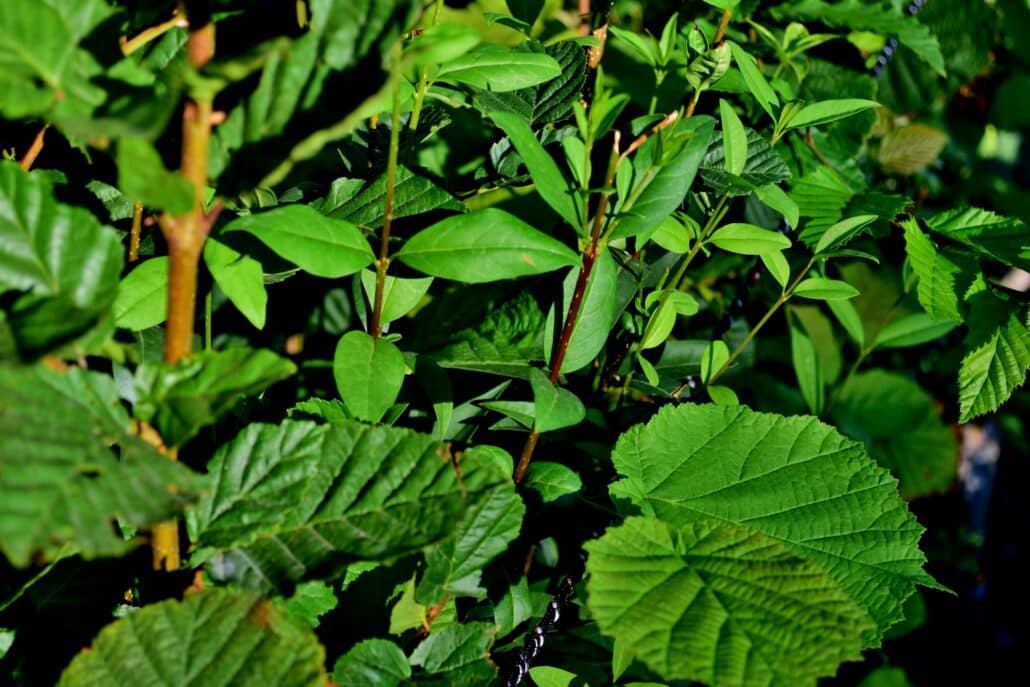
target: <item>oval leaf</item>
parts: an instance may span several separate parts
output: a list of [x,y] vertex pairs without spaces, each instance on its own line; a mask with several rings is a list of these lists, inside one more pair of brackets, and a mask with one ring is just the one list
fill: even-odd
[[380,338],[374,338],[364,332],[352,331],[341,337],[334,356],[333,371],[339,393],[347,408],[355,417],[374,423],[379,421],[396,400],[402,386],[406,368],[403,353],[392,343]]
[[842,246],[867,226],[877,219],[877,215],[860,215],[842,220],[829,227],[820,238],[815,249],[816,254]]
[[802,108],[788,123],[784,130],[788,130],[803,127],[816,126],[838,120],[872,108],[879,107],[879,103],[870,100],[860,99],[836,99],[813,103]]
[[496,92],[504,92],[533,86],[559,76],[561,72],[558,62],[547,54],[521,51],[493,44],[487,44],[476,47],[462,56],[441,65],[435,77],[440,81],[466,84],[479,88]]
[[263,329],[265,322],[268,296],[265,288],[263,269],[258,261],[242,254],[214,239],[208,238],[204,244],[204,261],[215,281],[231,302],[256,328]]
[[330,278],[336,278],[352,274],[367,266],[375,259],[368,242],[358,228],[349,222],[327,217],[307,206],[297,205],[287,205],[266,212],[237,218],[223,228],[223,232],[242,231],[252,234],[274,252],[312,275]]
[[953,321],[935,321],[928,313],[915,313],[895,320],[886,325],[877,335],[874,346],[880,348],[899,348],[920,345],[941,338],[956,328],[960,323]]
[[748,146],[747,135],[743,125],[730,103],[724,99],[720,99],[720,113],[723,135],[723,142],[725,161],[725,171],[732,175],[738,176],[743,172],[748,158]]
[[490,208],[448,218],[420,232],[406,242],[395,258],[426,274],[468,283],[479,283],[544,273],[578,263],[578,256],[564,244],[537,230],[511,214],[495,208]]
[[859,295],[859,291],[846,282],[842,281],[819,277],[813,277],[803,280],[793,291],[794,295],[816,300],[846,300]]
[[790,239],[783,235],[754,225],[743,223],[732,223],[719,228],[707,241],[728,252],[746,255],[757,255],[785,249],[790,247],[791,243]]
[[168,256],[162,256],[143,261],[119,282],[118,292],[112,307],[116,326],[132,330],[148,329],[164,322],[167,316],[168,286]]

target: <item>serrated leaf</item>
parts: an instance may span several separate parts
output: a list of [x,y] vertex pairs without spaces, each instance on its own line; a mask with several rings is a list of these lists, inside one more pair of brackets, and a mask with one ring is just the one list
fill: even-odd
[[[612,486],[613,493],[628,497],[658,517],[675,526],[691,523],[701,516],[720,518],[756,529],[784,544],[789,550],[826,570],[876,623],[878,630],[865,636],[866,644],[875,643],[882,631],[902,618],[902,604],[917,584],[936,585],[922,569],[925,558],[916,546],[923,529],[897,496],[896,481],[868,457],[860,444],[845,438],[813,418],[756,413],[742,406],[731,408],[686,405],[663,408],[648,424],[635,426],[620,437],[611,458],[623,480]],[[797,490],[799,484],[818,488]]]
[[[26,173],[14,161],[0,161],[0,269],[0,306],[18,353],[24,358],[35,358],[87,331],[106,313],[116,296],[122,263],[122,249],[115,232],[100,224],[88,210],[56,202],[50,184],[38,173]],[[14,11],[6,3],[3,12]]]
[[316,276],[334,278],[350,275],[371,264],[374,256],[368,242],[357,227],[346,221],[328,218],[308,206],[290,205],[253,215],[239,217],[222,228],[223,233],[242,231],[252,235],[281,257],[295,264],[303,270]]
[[[620,309],[617,296],[619,269],[609,249],[602,249],[592,268],[574,328],[562,364],[561,373],[574,372],[590,364],[600,353],[619,317]],[[545,328],[549,339],[544,350],[544,361],[549,363],[570,305],[579,275],[579,268],[572,268],[563,281],[561,301],[552,305],[548,312]],[[556,321],[556,313],[559,307],[562,313],[561,323]]]
[[784,685],[815,685],[817,678],[835,673],[839,663],[861,656],[861,636],[875,627],[866,614],[824,568],[792,549],[789,544],[748,526],[696,513],[689,521],[673,525],[650,518],[632,517],[597,540],[586,543],[588,606],[602,631],[634,647],[634,654],[665,679],[697,680],[716,687],[745,684]]
[[864,99],[849,98],[829,100],[814,103],[804,106],[787,124],[784,130],[788,130],[806,127],[817,126],[852,116],[857,113],[880,106],[878,102]]
[[406,370],[406,366],[403,355],[393,343],[381,338],[374,338],[362,331],[351,331],[341,337],[336,348],[333,364],[333,372],[338,391],[347,408],[355,417],[374,423],[380,421],[399,396]]
[[534,398],[534,414],[537,430],[542,433],[577,425],[584,419],[586,411],[582,403],[577,396],[570,391],[556,387],[541,370],[535,368],[530,371],[530,381]]
[[116,326],[136,331],[150,328],[164,322],[167,316],[168,286],[168,256],[160,256],[142,262],[120,281],[112,308],[112,312]]
[[514,113],[534,126],[560,121],[568,117],[579,98],[587,76],[587,62],[586,53],[576,41],[561,41],[546,47],[545,52],[557,61],[561,70],[560,75],[536,86],[508,92],[478,91],[473,98],[476,106],[482,113],[498,110]]
[[779,233],[750,224],[744,223],[731,223],[717,229],[707,241],[726,251],[746,255],[757,255],[785,249],[791,246],[790,239]]
[[[612,234],[613,238],[634,236],[651,230],[680,206],[693,183],[706,151],[710,151],[714,143],[715,122],[712,118],[700,115],[678,122],[658,136],[654,136],[638,150],[637,157],[651,155],[649,168],[637,170],[636,181],[630,197],[623,200],[621,215]],[[677,152],[671,160],[663,161],[654,159],[654,152],[660,150],[658,141],[664,141],[668,147],[676,146]]]
[[191,182],[179,173],[166,170],[160,156],[150,143],[138,138],[122,138],[118,143],[116,159],[118,170],[118,186],[125,196],[148,207],[166,211],[173,215],[186,215],[194,205],[195,190]]
[[1024,383],[1030,362],[1030,321],[1026,307],[1002,307],[995,305],[975,311],[969,322],[970,332],[967,343],[972,349],[963,359],[959,371],[960,422],[966,422],[973,418],[996,409],[1009,398],[1015,389]]
[[936,215],[928,221],[927,225],[933,231],[971,247],[977,251],[1003,263],[1024,269],[1030,269],[1030,229],[1022,220],[1003,216],[989,211],[977,208],[963,208],[944,212]]
[[[393,207],[393,220],[439,210],[463,212],[465,207],[450,194],[425,177],[418,175],[399,163],[395,173]],[[385,216],[386,176],[384,172],[338,203],[333,202],[332,195],[323,200],[319,210],[330,217],[346,221],[370,230],[377,230],[382,227]],[[334,185],[342,181],[351,182],[356,180],[335,180]]]
[[[198,481],[192,472],[156,453],[149,445],[130,435],[131,421],[122,407],[116,384],[110,376],[72,368],[61,374],[42,367],[1,367],[0,372],[0,548],[13,566],[24,567],[34,560],[52,560],[69,544],[85,558],[120,555],[132,548],[135,542],[123,540],[113,526],[115,520],[127,526],[144,527],[167,519],[191,500]],[[110,450],[113,443],[121,449],[119,458]]]
[[548,205],[575,231],[579,232],[582,228],[584,211],[582,199],[578,191],[563,174],[551,156],[547,153],[526,121],[516,114],[498,110],[487,113],[490,117],[507,135],[526,165],[533,180],[536,190]]
[[258,588],[275,587],[310,576],[318,568],[333,562],[390,560],[443,540],[455,530],[467,501],[479,497],[473,489],[465,497],[452,465],[441,457],[443,446],[427,435],[391,427],[377,427],[352,421],[323,425],[300,421],[286,421],[280,425],[252,424],[217,451],[209,464],[207,496],[186,514],[192,540],[217,552],[208,559],[207,570],[215,579]]
[[913,123],[893,129],[885,135],[881,141],[877,157],[887,172],[905,175],[911,175],[933,163],[944,149],[948,141],[948,135],[938,129],[919,123]]
[[936,321],[964,321],[965,306],[962,302],[965,291],[975,274],[974,267],[966,258],[940,252],[914,219],[907,219],[902,222],[910,265],[919,278],[917,293],[919,301],[928,314]]
[[263,268],[257,260],[242,254],[215,239],[209,238],[205,240],[203,256],[205,263],[215,281],[233,305],[258,329],[264,329],[268,296],[265,288]]
[[506,550],[519,533],[525,513],[525,506],[517,494],[509,471],[492,462],[489,455],[474,447],[464,453],[461,464],[464,488],[479,495],[478,500],[470,505],[453,536],[441,544],[427,549],[425,553],[426,570],[416,590],[416,601],[427,606],[442,603],[448,595],[479,597],[487,591],[480,586],[481,571],[491,561]]
[[716,132],[700,166],[700,172],[703,182],[717,194],[727,193],[731,196],[748,195],[753,187],[764,186],[791,179],[791,174],[787,166],[761,134],[751,128],[747,128],[747,161],[739,177],[745,181],[746,185],[735,184],[727,174],[725,167],[724,151],[721,132]]
[[176,363],[144,363],[137,370],[134,382],[137,400],[133,411],[138,418],[153,425],[167,446],[180,446],[193,436],[203,427],[214,423],[240,399],[260,393],[272,384],[293,374],[297,369],[293,363],[267,350],[236,347],[220,351],[205,351],[194,354]]
[[398,687],[411,676],[411,668],[402,649],[390,640],[382,639],[367,639],[356,644],[337,660],[333,670],[333,683],[339,687]]
[[453,624],[431,634],[416,647],[409,658],[411,664],[422,668],[437,679],[419,680],[419,685],[424,683],[441,687],[454,684],[467,685],[486,685],[497,679],[497,670],[487,655],[494,638],[494,626],[484,622],[472,622],[464,624]]
[[562,464],[544,461],[535,461],[530,464],[527,473],[525,483],[526,487],[537,491],[545,503],[554,501],[563,496],[579,492],[582,487],[581,477],[574,471]]
[[859,295],[859,291],[845,281],[831,279],[819,277],[808,277],[795,287],[793,294],[804,298],[829,301],[836,300],[846,300]]
[[904,15],[899,7],[883,2],[866,4],[859,0],[846,0],[833,4],[819,0],[801,0],[787,5],[779,6],[773,10],[773,15],[778,18],[788,16],[820,21],[831,26],[845,28],[850,31],[861,30],[873,31],[888,36],[895,36],[905,45],[917,53],[940,75],[945,75],[945,66],[939,43],[931,31],[922,23]]
[[489,208],[445,219],[423,230],[408,240],[394,257],[412,267],[428,275],[469,283],[479,283],[544,273],[578,263],[578,256],[564,244],[537,230],[511,214],[495,208]]
[[494,44],[484,44],[455,59],[440,65],[436,75],[437,80],[451,83],[466,84],[477,88],[498,92],[512,91],[538,85],[561,75],[561,68],[557,61],[547,54],[522,51]]
[[754,58],[740,46],[731,41],[727,41],[734,59],[748,89],[765,112],[774,120],[776,119],[775,110],[779,105],[779,101],[775,93],[764,77],[760,69],[756,64]]
[[864,442],[871,457],[899,479],[902,498],[909,499],[947,490],[955,480],[959,457],[959,449],[953,429],[942,421],[940,408],[934,398],[913,381],[903,376],[883,370],[873,370],[853,377],[834,403],[831,414],[835,425],[845,434]]
[[277,599],[277,605],[287,616],[299,623],[312,629],[318,627],[321,617],[336,608],[339,601],[332,587],[327,583],[320,581],[309,581],[298,585],[291,596],[287,599]]
[[921,345],[941,338],[949,333],[960,324],[955,321],[936,321],[928,313],[913,313],[891,322],[884,327],[877,335],[873,346],[879,348],[897,348]]
[[253,593],[210,589],[188,595],[182,602],[172,599],[147,606],[109,625],[97,636],[90,650],[81,652],[64,671],[58,684],[62,687],[121,685],[132,687],[160,684],[213,687],[246,684],[273,684],[285,687],[324,687],[328,679],[323,666],[325,652],[312,632],[294,625],[270,602]]

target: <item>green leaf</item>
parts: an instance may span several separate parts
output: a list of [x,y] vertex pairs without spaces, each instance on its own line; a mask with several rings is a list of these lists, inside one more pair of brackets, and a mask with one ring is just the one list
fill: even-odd
[[312,629],[317,628],[320,623],[320,618],[337,607],[339,601],[332,587],[327,583],[320,581],[310,581],[298,585],[289,599],[277,599],[277,605],[285,614],[295,621]]
[[692,241],[691,233],[677,217],[669,216],[660,223],[651,238],[652,241],[664,249],[674,253],[683,254],[689,252]]
[[[624,200],[612,238],[635,236],[651,230],[679,207],[692,185],[706,151],[712,145],[715,123],[712,118],[700,115],[684,120],[680,120],[657,136],[653,136],[637,152],[637,157],[648,156],[651,162],[646,169],[637,169],[636,182],[630,197]],[[676,150],[675,155],[670,159],[655,159],[659,146],[659,140],[666,150]]]
[[706,390],[713,403],[720,406],[735,406],[739,405],[739,400],[735,392],[729,387],[721,385],[708,385]]
[[687,521],[671,524],[650,518],[632,517],[587,545],[587,605],[602,631],[633,647],[634,655],[665,679],[697,680],[716,687],[747,684],[815,686],[817,678],[834,674],[841,662],[859,658],[862,648],[861,636],[875,627],[864,612],[827,571],[779,539],[755,528],[697,513]]
[[364,268],[375,259],[368,242],[357,227],[346,221],[328,218],[308,206],[288,205],[254,215],[238,217],[223,228],[223,233],[242,231],[253,235],[278,255],[295,264],[303,270],[316,276],[334,278],[350,275]]
[[512,91],[537,85],[560,76],[561,69],[557,61],[547,54],[527,52],[492,44],[484,44],[455,59],[441,65],[436,75],[436,80],[451,83],[465,84],[478,88],[498,92]]
[[695,299],[688,294],[669,287],[660,291],[654,291],[648,296],[647,303],[649,307],[654,300],[659,301],[659,305],[652,313],[645,328],[645,332],[640,344],[640,350],[644,350],[658,346],[665,342],[675,326],[677,315],[692,315],[698,312],[699,306]]
[[530,25],[533,24],[539,15],[545,3],[545,0],[506,0],[506,3],[513,17]]
[[816,277],[809,277],[801,282],[794,290],[793,294],[805,298],[830,301],[837,300],[846,300],[859,295],[859,291],[845,281]]
[[1006,264],[1024,269],[1030,269],[1030,229],[1022,220],[1003,216],[977,208],[967,208],[948,211],[938,214],[928,221],[927,225],[934,232],[960,242],[987,256]]
[[700,166],[700,171],[703,182],[717,194],[727,193],[731,196],[749,195],[753,188],[776,183],[791,179],[791,173],[784,162],[763,136],[753,129],[747,128],[747,161],[742,172],[739,176],[745,183],[741,184],[727,175],[725,168],[724,150],[721,131],[715,134]]
[[845,219],[829,227],[818,240],[814,252],[818,254],[841,247],[862,230],[877,219],[877,215],[861,215]]
[[817,126],[848,117],[868,109],[879,107],[879,103],[864,99],[848,98],[822,101],[806,105],[788,122],[784,129],[788,130],[806,127]]
[[[387,275],[384,282],[384,288],[381,319],[384,324],[404,317],[422,301],[433,281],[432,277],[408,279],[395,277]],[[360,275],[362,286],[370,304],[374,302],[377,274],[372,270],[363,270]]]
[[131,687],[160,684],[210,687],[246,684],[274,684],[286,687],[323,687],[328,679],[323,666],[325,652],[313,632],[295,625],[268,601],[253,593],[210,589],[187,595],[182,602],[172,599],[146,606],[109,625],[96,637],[91,648],[78,654],[61,675],[60,687],[79,687],[116,684]]
[[[463,205],[451,195],[428,179],[413,172],[400,163],[395,171],[393,210],[393,220],[439,210],[464,211]],[[386,176],[384,172],[358,190],[339,201],[335,199],[332,190],[327,198],[321,200],[317,209],[332,218],[346,221],[371,231],[381,229],[385,216]],[[338,179],[333,182],[333,189],[337,190],[340,185],[356,181],[351,179]]]
[[919,302],[930,316],[937,321],[964,321],[964,294],[976,273],[975,265],[965,257],[939,251],[932,241],[920,228],[916,219],[907,219],[902,222],[910,265],[919,279],[917,291]]
[[336,348],[333,364],[333,372],[338,391],[349,411],[357,418],[371,422],[379,422],[396,400],[403,384],[406,368],[403,354],[393,343],[381,338],[374,338],[362,331],[351,331],[341,337]]
[[395,257],[411,267],[429,275],[470,283],[479,283],[544,273],[578,263],[578,256],[564,244],[540,232],[516,217],[496,208],[489,208],[445,219],[420,232],[407,241]]
[[164,322],[167,316],[168,286],[168,256],[161,256],[144,261],[136,267],[119,283],[116,297],[112,306],[112,312],[116,326],[136,331],[150,328]]
[[775,111],[779,105],[779,101],[775,93],[764,77],[760,69],[756,64],[754,58],[741,47],[732,41],[727,41],[731,51],[734,61],[738,67],[748,89],[765,112],[775,121],[776,117]]
[[649,36],[645,37],[638,35],[630,29],[624,29],[614,26],[610,26],[608,31],[617,39],[626,42],[631,49],[635,52],[637,57],[642,58],[650,67],[657,67],[659,64],[659,48],[657,42]]
[[731,55],[729,46],[724,43],[697,57],[690,63],[684,76],[695,93],[695,98],[702,92],[706,90],[725,76],[730,67]]
[[[131,421],[122,407],[115,381],[109,376],[72,367],[62,374],[43,367],[0,367],[0,549],[14,567],[27,567],[31,562],[59,558],[69,544],[85,558],[121,555],[136,545],[118,536],[114,523],[141,528],[164,520],[181,510],[198,486],[195,474],[155,452],[149,445],[130,435]],[[112,443],[119,447],[118,457],[111,450]]]
[[713,233],[707,242],[711,243],[724,250],[743,255],[758,255],[781,250],[791,247],[791,242],[789,238],[779,233],[750,224],[742,223],[732,223],[723,226]]
[[410,664],[421,667],[431,675],[438,676],[437,680],[420,681],[439,687],[455,684],[464,685],[491,685],[497,678],[497,669],[489,659],[489,648],[493,642],[495,629],[491,624],[483,622],[470,622],[465,624],[452,624],[432,633],[415,648],[410,657]]
[[293,363],[267,350],[239,347],[218,351],[203,351],[176,363],[144,363],[137,370],[134,384],[138,400],[134,408],[135,416],[153,425],[167,446],[180,446],[205,426],[212,424],[242,398],[259,394],[271,385],[295,373],[297,369]]
[[820,0],[800,0],[793,3],[776,7],[772,12],[774,17],[781,19],[784,15],[822,22],[831,26],[844,28],[849,31],[864,30],[876,32],[885,36],[893,36],[917,53],[940,75],[945,75],[944,59],[937,39],[926,26],[901,12],[900,5],[882,2],[866,4],[860,0],[845,0],[833,4]]
[[534,461],[529,466],[525,482],[526,487],[537,491],[540,495],[543,502],[548,503],[570,494],[578,493],[582,488],[582,482],[580,477],[577,473],[566,466],[558,463],[543,461]]
[[442,23],[428,27],[416,35],[404,46],[403,63],[406,68],[427,67],[458,58],[480,43],[479,33],[470,26],[454,23]]
[[207,570],[215,579],[258,588],[276,587],[308,577],[322,566],[335,562],[392,560],[448,538],[457,526],[467,501],[480,498],[473,488],[465,496],[451,463],[440,458],[444,447],[427,435],[391,427],[377,427],[353,421],[322,425],[301,421],[286,421],[279,426],[253,423],[217,451],[208,466],[207,496],[186,514],[191,537],[200,546],[217,550],[207,561]]
[[[601,249],[591,271],[575,325],[562,364],[561,373],[574,372],[590,364],[600,353],[619,317],[618,285],[619,269],[609,249]],[[580,268],[572,268],[563,281],[561,302],[552,305],[548,312],[545,328],[549,338],[544,350],[544,360],[549,364],[557,341],[560,337],[560,330],[566,318],[579,276]],[[562,319],[556,322],[556,313],[560,307]]]
[[558,668],[547,666],[537,666],[530,669],[530,676],[538,687],[590,687],[584,679],[570,672]]
[[263,268],[257,260],[242,254],[214,239],[208,238],[204,244],[204,261],[214,280],[232,303],[256,328],[263,329],[265,324],[267,303],[267,292],[265,288]]
[[800,213],[798,204],[780,188],[775,184],[768,184],[755,188],[755,195],[765,204],[782,215],[790,227],[795,228],[798,226]]
[[791,357],[793,366],[801,393],[811,413],[817,416],[821,413],[824,406],[825,396],[825,382],[823,370],[813,342],[802,328],[792,321],[790,325]]
[[[14,162],[0,160],[0,273],[0,310],[20,355],[26,358],[37,357],[91,329],[108,310],[116,296],[122,263],[122,249],[115,232],[102,225],[85,209],[62,204],[56,201],[49,183],[38,173],[26,173]],[[10,3],[1,3],[5,12],[13,11]]]
[[578,192],[562,173],[553,159],[545,150],[538,140],[527,122],[518,115],[497,110],[489,113],[490,118],[506,133],[526,165],[533,180],[535,188],[548,205],[558,213],[573,230],[580,232],[584,222],[584,210],[581,197]]
[[775,251],[759,254],[763,264],[769,272],[783,289],[786,289],[790,278],[790,269],[788,261],[783,255],[781,251]]
[[702,355],[701,362],[701,374],[703,383],[707,384],[714,374],[720,370],[725,365],[729,358],[729,349],[725,342],[721,340],[715,340],[708,343]]
[[336,661],[333,671],[332,682],[339,687],[398,687],[411,676],[411,669],[407,658],[401,648],[391,641],[384,639],[367,639],[356,644]]
[[1026,307],[1006,307],[997,304],[975,311],[969,322],[970,332],[966,343],[971,351],[963,358],[959,371],[960,422],[966,422],[977,416],[995,410],[1011,396],[1015,389],[1024,383],[1030,362],[1030,321]]
[[585,408],[577,396],[568,390],[559,388],[552,384],[545,373],[535,368],[530,371],[530,382],[533,390],[536,427],[539,432],[543,433],[577,425],[584,419],[586,412]]
[[532,87],[507,92],[477,91],[473,101],[478,110],[485,113],[499,110],[515,114],[534,126],[565,120],[571,114],[574,104],[578,104],[588,71],[586,52],[575,40],[565,40],[546,46],[546,53],[558,62],[561,72],[559,76]]
[[731,408],[685,405],[664,407],[648,424],[635,426],[620,437],[611,458],[623,480],[612,486],[613,494],[625,495],[672,526],[686,525],[707,516],[753,528],[784,544],[790,551],[824,569],[875,622],[879,630],[865,637],[867,645],[875,641],[885,629],[902,618],[902,604],[917,584],[936,585],[922,569],[925,559],[917,545],[923,529],[897,496],[897,482],[867,456],[862,446],[810,417],[788,417],[754,412],[742,406]]
[[425,553],[426,570],[416,590],[416,601],[426,605],[433,605],[445,602],[447,595],[479,597],[485,595],[486,590],[480,586],[481,570],[506,549],[519,534],[526,508],[516,492],[510,471],[492,461],[488,452],[473,447],[464,454],[461,463],[463,488],[480,495],[464,514],[453,536],[441,544],[428,548]]
[[180,173],[166,170],[159,154],[150,143],[138,138],[123,138],[118,142],[116,160],[118,171],[118,186],[125,196],[148,207],[166,211],[173,215],[185,215],[193,208],[195,193],[192,183]]
[[921,345],[941,338],[955,329],[959,323],[954,321],[947,321],[937,322],[928,313],[914,313],[888,323],[878,334],[874,343],[875,348],[900,348]]
[[859,687],[913,687],[912,683],[908,680],[905,672],[902,668],[883,666],[874,670],[865,677],[861,683],[859,683]]
[[861,347],[865,347],[865,332],[861,317],[854,305],[848,300],[829,300],[827,305],[835,317],[852,339]]
[[722,127],[725,164],[726,173],[737,176],[741,175],[744,170],[747,160],[747,135],[743,125],[730,103],[724,99],[720,99],[720,114]]
[[959,449],[953,429],[942,421],[940,408],[936,400],[916,383],[906,377],[883,370],[873,370],[853,377],[834,404],[831,413],[835,425],[845,434],[864,442],[871,457],[899,479],[902,498],[909,499],[947,490],[955,481]]
[[[520,577],[517,582],[510,585],[509,589],[494,608],[495,623],[498,627],[498,635],[503,636],[509,634],[517,627],[531,618],[533,614],[532,599],[526,577]],[[529,470],[532,471],[532,463]]]

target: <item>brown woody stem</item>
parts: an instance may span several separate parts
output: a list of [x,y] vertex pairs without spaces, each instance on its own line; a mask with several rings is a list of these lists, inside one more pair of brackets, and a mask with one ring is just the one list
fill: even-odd
[[723,39],[729,23],[733,15],[733,9],[729,8],[724,11],[718,28],[713,40],[713,44],[719,44]]
[[[203,203],[208,173],[208,155],[211,131],[212,105],[210,99],[189,99],[184,107],[181,172],[194,186],[194,203],[189,213],[178,216],[163,215],[160,222],[169,249],[168,311],[164,355],[165,362],[174,363],[189,355],[192,347],[195,317],[198,267],[203,245],[211,223],[204,213]],[[174,520],[154,526],[152,541],[154,569],[175,570],[180,566],[178,524]],[[190,31],[187,46],[187,55],[191,67],[198,69],[210,61],[214,51],[214,25],[209,23]],[[168,455],[173,461],[177,458],[175,450],[169,450]]]
[[45,123],[38,132],[29,148],[19,163],[22,170],[29,171],[32,167],[43,148],[45,135],[50,126],[50,123]]
[[180,27],[185,28],[188,24],[186,19],[178,14],[178,10],[176,10],[171,18],[154,26],[145,29],[131,39],[122,38],[120,42],[121,52],[126,56],[134,52],[174,28]]

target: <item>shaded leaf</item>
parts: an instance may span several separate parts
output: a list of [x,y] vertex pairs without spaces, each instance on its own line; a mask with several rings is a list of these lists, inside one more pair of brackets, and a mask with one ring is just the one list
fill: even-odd
[[716,132],[700,166],[700,174],[705,184],[718,194],[727,193],[732,196],[748,195],[754,187],[777,183],[792,178],[788,167],[760,133],[747,127],[747,161],[739,177],[745,181],[746,185],[735,183],[727,174],[725,167],[725,157],[721,132]]
[[[617,296],[619,269],[609,249],[602,249],[591,271],[575,325],[562,364],[561,373],[574,372],[590,364],[600,353],[619,317],[620,309]],[[549,363],[563,326],[580,272],[580,268],[571,268],[562,283],[562,299],[548,310],[546,329],[549,339],[544,349],[544,361]],[[559,306],[563,315],[560,320],[556,320],[556,311]]]
[[112,308],[112,312],[116,326],[136,331],[150,328],[164,322],[167,316],[168,286],[168,268],[169,260],[166,255],[143,261],[121,280]]
[[[42,367],[0,367],[0,548],[15,567],[24,567],[34,560],[52,560],[67,543],[86,558],[121,555],[135,545],[118,535],[113,522],[141,528],[164,520],[184,507],[199,484],[194,473],[156,453],[149,445],[130,435],[131,421],[122,407],[115,381],[109,376],[72,368],[61,374]],[[110,450],[113,443],[120,448],[119,458]]]
[[436,75],[437,80],[452,83],[464,84],[496,92],[512,91],[538,85],[560,76],[561,70],[559,63],[548,54],[528,52],[492,44],[484,44],[455,59],[440,65]]
[[231,591],[216,588],[188,595],[182,602],[172,599],[149,605],[109,625],[97,636],[90,650],[79,653],[61,676],[60,687],[108,685],[143,686],[159,684],[212,687],[245,684],[273,684],[285,687],[324,687],[328,678],[323,667],[324,651],[314,634],[293,624],[270,602],[253,593]]
[[529,466],[525,482],[526,487],[537,491],[545,503],[553,501],[563,496],[579,492],[582,487],[581,477],[574,471],[562,464],[544,461],[534,461]]
[[577,425],[584,419],[586,411],[584,405],[577,396],[568,390],[559,388],[552,384],[545,373],[533,367],[529,376],[534,398],[534,416],[537,430],[542,433]]
[[809,277],[804,280],[794,289],[793,294],[805,298],[828,301],[849,299],[859,295],[859,291],[845,281],[831,279],[819,277]]
[[263,268],[258,261],[242,254],[214,239],[208,238],[204,244],[204,261],[214,280],[237,309],[258,329],[264,329],[268,296],[265,288]]
[[998,302],[975,310],[969,322],[970,332],[966,344],[971,350],[963,359],[959,371],[960,422],[966,422],[973,418],[996,409],[1009,398],[1015,389],[1024,383],[1030,362],[1030,316],[1025,306],[1003,306]]
[[775,93],[756,64],[754,58],[740,46],[731,41],[727,41],[734,59],[749,90],[762,108],[771,118],[776,119],[775,109],[779,106],[779,101]]
[[940,322],[936,321],[928,313],[914,313],[893,321],[884,327],[877,335],[874,346],[880,348],[899,348],[919,345],[940,339],[958,326],[958,322],[945,320]]
[[532,125],[556,122],[568,117],[579,97],[586,79],[587,69],[586,53],[581,45],[573,41],[560,41],[546,47],[546,53],[557,61],[561,71],[560,75],[536,86],[507,92],[477,91],[474,97],[475,106],[482,112],[500,110],[517,115]]
[[418,684],[443,685],[486,685],[497,679],[497,669],[489,659],[488,652],[494,638],[494,626],[484,622],[471,622],[464,624],[453,624],[431,634],[416,647],[410,657],[411,664],[422,668],[436,679],[420,679]]
[[[464,206],[450,194],[425,177],[418,175],[402,164],[398,164],[395,175],[393,209],[393,220],[439,210],[464,212]],[[385,214],[386,176],[385,172],[351,195],[345,197],[340,203],[333,202],[333,194],[322,200],[317,209],[332,218],[344,220],[370,230],[377,230],[382,227]],[[334,188],[342,182],[354,182],[350,178],[333,181]]]
[[116,161],[118,168],[118,186],[127,198],[151,208],[168,211],[171,215],[185,215],[193,208],[195,192],[192,183],[180,173],[166,170],[160,156],[150,143],[138,138],[123,138],[118,143]]
[[1024,269],[1030,269],[1030,228],[1021,220],[1004,216],[978,208],[966,208],[947,211],[934,216],[926,223],[932,231],[958,241],[981,253],[1006,264]]
[[398,687],[411,676],[411,669],[407,658],[401,648],[391,641],[384,639],[367,639],[356,644],[337,660],[333,670],[333,682],[340,687]]

